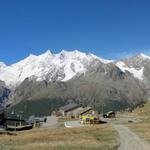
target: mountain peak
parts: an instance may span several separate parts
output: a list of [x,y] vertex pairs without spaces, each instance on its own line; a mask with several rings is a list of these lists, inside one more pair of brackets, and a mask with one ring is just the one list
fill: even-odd
[[48,49],[44,54],[49,55],[53,55],[51,51],[51,50]]
[[38,56],[38,57],[43,58],[48,57],[48,58],[52,56],[54,56],[50,50],[47,50],[46,52]]
[[30,53],[29,57],[35,57],[37,55],[31,54]]
[[150,57],[142,53],[141,53],[136,56],[146,59],[150,59]]
[[96,59],[100,60],[101,62],[105,64],[113,62],[113,60],[107,60],[97,56],[91,53],[89,53],[88,56],[93,58]]
[[77,50],[71,51],[69,51],[63,50],[59,53],[55,55],[62,59],[70,59],[75,58],[76,59],[80,57],[81,58],[86,57],[86,54],[81,52]]
[[78,50],[75,50],[72,52],[77,53],[82,53]]
[[62,54],[69,53],[69,52],[63,49],[62,49],[60,53]]
[[52,54],[51,50],[48,49],[46,52],[46,53],[51,54]]
[[0,62],[0,68],[3,68],[7,66],[4,62]]
[[78,51],[80,50],[75,50],[71,53],[77,54],[75,55],[79,55],[86,56],[86,53],[82,52]]
[[[30,60],[35,59],[37,56],[33,54],[30,54],[29,56],[24,59],[20,61],[21,62],[27,60],[27,61]],[[13,63],[12,65],[14,65]],[[19,62],[18,62],[18,63],[19,63]]]

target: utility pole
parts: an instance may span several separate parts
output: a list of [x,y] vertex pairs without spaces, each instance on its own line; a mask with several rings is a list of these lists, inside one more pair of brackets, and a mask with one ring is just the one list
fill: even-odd
[[103,102],[102,105],[102,115],[104,112],[103,113],[103,108],[104,106],[103,107],[104,104]]
[[24,112],[23,111],[19,111],[20,123],[20,127],[22,124],[21,123],[22,115]]
[[[21,116],[22,117],[20,113],[20,120],[21,120]],[[21,125],[21,121],[20,122],[20,127]]]

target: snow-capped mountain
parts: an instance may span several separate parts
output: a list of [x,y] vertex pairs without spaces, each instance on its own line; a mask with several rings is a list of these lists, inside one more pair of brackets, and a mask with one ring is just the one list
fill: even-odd
[[145,55],[145,54],[140,53],[140,54],[137,55],[133,57],[124,59],[119,61],[117,61],[115,62],[116,66],[120,68],[123,72],[127,71],[131,73],[134,77],[140,80],[144,80],[146,77],[146,75],[144,75],[144,72],[147,71],[145,68],[150,65],[150,57]]
[[111,61],[100,58],[92,54],[85,55],[87,54],[80,52],[77,50],[70,52],[63,50],[60,53],[56,54],[52,54],[49,49],[48,51],[41,55],[37,56],[30,54],[30,56],[19,62],[10,66],[6,66],[4,63],[0,63],[0,80],[4,81],[7,86],[14,86],[18,85],[24,80],[27,78],[33,79],[37,81],[41,81],[45,80],[49,82],[54,81],[67,81],[74,77],[76,75],[85,74],[87,70],[89,65],[95,60],[99,61],[104,64],[110,63]]
[[[112,63],[116,65],[122,72],[126,72],[127,71],[131,73],[135,78],[141,80],[141,81],[146,79],[145,74],[144,76],[145,69],[149,64],[150,66],[150,57],[143,54],[140,54],[133,57],[120,60],[116,61],[106,60],[96,56],[90,53],[91,54],[86,54],[81,52],[77,50],[72,51],[72,52],[63,50],[59,53],[57,54],[52,54],[50,50],[49,50],[44,53],[38,56],[31,54],[26,58],[15,64],[13,64],[9,66],[6,65],[2,62],[0,62],[0,80],[5,82],[6,85],[10,87],[14,87],[18,85],[22,82],[27,78],[32,79],[30,80],[41,81],[45,80],[48,82],[61,81],[65,82],[71,79],[75,76],[78,76],[86,74],[86,72],[90,69],[96,67],[93,65],[106,65]],[[93,62],[99,62],[98,64]]]
[[0,63],[0,69],[3,68],[5,68],[7,65],[5,63],[1,62]]
[[[48,51],[38,56],[30,55],[26,58],[15,64],[8,66],[7,67],[4,63],[0,63],[0,80],[2,83],[2,85],[6,85],[11,92],[6,98],[2,96],[2,103],[6,103],[15,104],[24,100],[42,100],[44,99],[49,100],[62,100],[64,103],[64,100],[69,101],[72,99],[82,103],[83,102],[96,106],[101,106],[102,103],[104,103],[112,109],[112,105],[117,109],[126,107],[132,104],[140,103],[141,101],[150,100],[150,91],[149,93],[150,85],[150,57],[143,54],[140,54],[133,57],[115,61],[106,60],[98,57],[92,54],[87,54],[77,51],[77,50],[70,52],[63,50],[57,54],[52,54],[49,49]],[[5,93],[5,89],[1,92]],[[56,82],[61,81],[63,82]]]
[[143,80],[143,71],[144,67],[142,67],[139,69],[135,69],[135,68],[131,66],[127,66],[123,61],[120,61],[116,63],[116,66],[120,68],[123,72],[127,71],[131,73],[131,75],[132,73],[134,77],[140,80]]

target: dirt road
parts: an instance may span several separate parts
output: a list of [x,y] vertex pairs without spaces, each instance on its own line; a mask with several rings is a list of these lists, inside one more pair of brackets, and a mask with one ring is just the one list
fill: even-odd
[[120,137],[120,148],[119,146],[118,150],[150,150],[150,145],[146,142],[141,139],[135,134],[132,132],[126,127],[122,125],[119,125],[113,124],[114,127],[118,133]]

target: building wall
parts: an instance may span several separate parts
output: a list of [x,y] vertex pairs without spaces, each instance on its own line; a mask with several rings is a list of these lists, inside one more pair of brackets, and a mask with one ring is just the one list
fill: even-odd
[[66,113],[66,116],[69,117],[75,117],[75,118],[79,117],[79,113],[82,109],[83,111],[83,107],[79,107],[77,108],[72,110]]
[[65,117],[65,112],[63,110],[59,110],[63,117],[64,115]]

